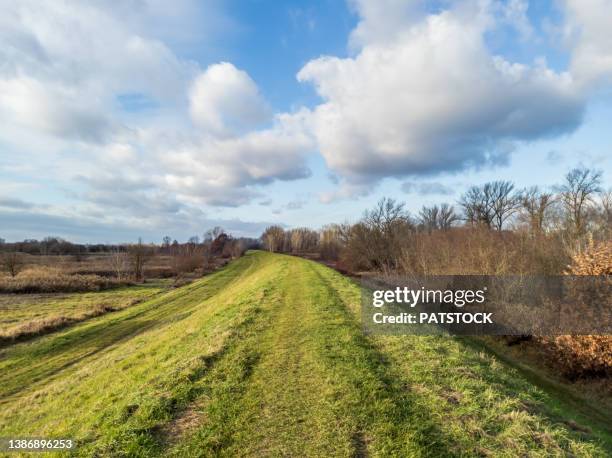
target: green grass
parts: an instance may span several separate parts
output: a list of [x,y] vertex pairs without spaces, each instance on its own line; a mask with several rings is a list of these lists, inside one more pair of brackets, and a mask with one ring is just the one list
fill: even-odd
[[51,323],[62,319],[78,321],[88,317],[97,309],[104,308],[116,310],[124,308],[152,297],[170,287],[171,280],[156,280],[147,283],[88,293],[58,293],[36,294],[0,294],[0,336],[9,336],[38,323]]
[[609,416],[591,421],[587,432],[577,431],[580,418],[558,393],[540,387],[491,354],[453,338],[438,336],[371,337],[363,334],[358,316],[359,288],[354,283],[322,265],[292,257],[252,251],[211,276],[119,312],[104,315],[27,343],[17,344],[0,351],[0,436],[74,437],[80,445],[76,454],[94,456],[367,456],[608,456],[612,451]]

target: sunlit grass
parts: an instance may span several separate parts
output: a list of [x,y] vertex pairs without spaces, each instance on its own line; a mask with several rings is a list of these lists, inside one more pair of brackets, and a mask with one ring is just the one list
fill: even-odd
[[559,396],[527,381],[520,373],[483,351],[450,337],[365,337],[358,319],[359,289],[353,282],[321,265],[291,257],[253,251],[213,275],[118,312],[91,319],[72,328],[0,350],[0,436],[74,437],[80,445],[77,454],[105,456],[366,456],[491,456],[555,455],[606,456],[612,451],[609,431],[599,422],[591,423],[587,432],[580,432],[569,422],[577,419]]

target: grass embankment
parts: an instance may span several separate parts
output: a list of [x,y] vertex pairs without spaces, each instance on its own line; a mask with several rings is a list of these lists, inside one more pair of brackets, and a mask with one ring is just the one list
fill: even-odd
[[488,354],[450,337],[368,337],[362,333],[357,310],[360,299],[357,285],[324,266],[297,258],[254,251],[209,277],[119,312],[96,318],[64,331],[0,351],[0,435],[74,437],[81,443],[77,453],[85,455],[266,456],[407,456],[494,455],[498,456],[547,455],[607,456],[612,450],[609,418],[587,418],[555,394],[537,387],[516,371]]
[[42,334],[112,311],[117,311],[136,304],[148,299],[170,287],[172,280],[158,280],[146,283],[96,292],[84,293],[14,294],[0,294],[0,346],[6,345],[19,340],[24,340]]

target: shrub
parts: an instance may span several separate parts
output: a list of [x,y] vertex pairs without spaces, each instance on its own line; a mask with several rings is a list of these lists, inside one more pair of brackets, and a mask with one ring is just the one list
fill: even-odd
[[552,337],[542,337],[538,339],[551,363],[567,378],[574,379],[589,377],[612,377],[612,337],[605,335],[589,335],[579,336],[563,335]]
[[[543,348],[547,356],[554,365],[560,369],[563,375],[571,379],[596,376],[607,377],[612,376],[612,336],[604,335],[564,335],[552,337],[541,337],[537,340]],[[586,248],[573,256],[573,260],[566,273],[572,275],[612,275],[612,241],[595,243],[591,240]]]

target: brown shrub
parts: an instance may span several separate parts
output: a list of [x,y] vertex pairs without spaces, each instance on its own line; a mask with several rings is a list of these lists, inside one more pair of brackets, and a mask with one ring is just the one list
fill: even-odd
[[543,348],[545,353],[554,366],[559,369],[564,376],[571,379],[590,377],[612,377],[612,336],[585,335],[581,336],[562,335],[553,337],[542,337],[537,339]]
[[590,239],[586,248],[573,255],[572,263],[568,268],[567,273],[571,275],[612,275],[612,241],[596,242]]
[[[547,356],[554,365],[560,369],[563,375],[571,379],[590,377],[612,377],[612,336],[604,335],[563,335],[552,337],[541,337],[536,340],[542,345]],[[591,240],[586,248],[573,256],[572,263],[565,272],[570,275],[612,275],[612,241],[595,243]]]
[[74,292],[97,291],[132,283],[110,278],[106,278],[96,275],[89,275],[69,274],[59,269],[46,267],[35,266],[21,272],[14,277],[4,277],[0,278],[0,292],[5,293],[40,293],[63,292]]
[[473,228],[465,227],[443,231],[419,232],[412,235],[404,241],[399,260],[400,269],[406,273],[418,275],[489,275],[546,274],[550,275],[561,274],[569,261],[561,239],[554,235],[539,234],[535,235],[524,232],[495,231],[477,227]]

